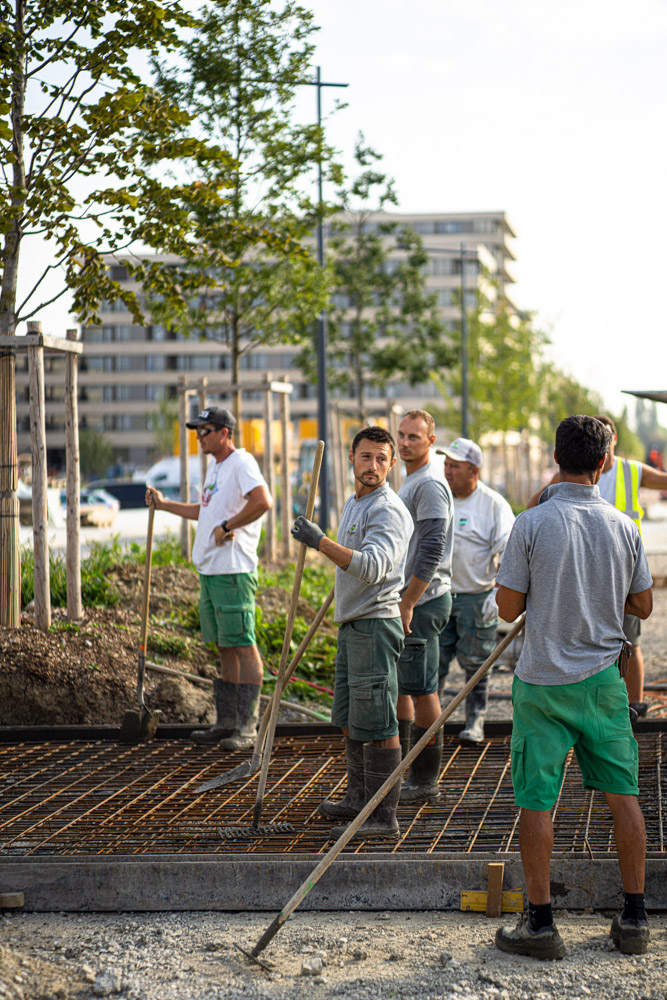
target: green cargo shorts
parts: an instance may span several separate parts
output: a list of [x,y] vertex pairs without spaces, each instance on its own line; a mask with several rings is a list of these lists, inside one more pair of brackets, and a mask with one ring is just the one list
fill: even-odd
[[397,662],[403,647],[403,630],[400,618],[392,619],[361,619],[343,623],[339,628],[335,675],[335,682],[331,721],[335,725],[348,730],[351,739],[363,742],[387,739],[399,733],[396,713],[398,689],[397,684]]
[[513,730],[511,738],[511,769],[516,805],[533,810],[550,810],[556,801],[562,784],[567,754],[573,746],[585,787],[623,795],[638,795],[638,747],[633,735],[629,715],[626,689],[615,663],[599,673],[576,683],[543,686],[526,683],[515,676],[513,683]]
[[200,574],[200,595],[199,608],[201,633],[205,643],[213,642],[221,647],[250,646],[255,644],[255,596],[257,588],[258,577],[256,572],[246,573],[206,575]]
[[398,662],[398,690],[401,695],[421,696],[437,692],[438,688],[439,654],[439,637],[449,618],[452,605],[452,594],[448,592],[440,596],[415,607],[411,624],[411,633],[405,636],[404,647]]

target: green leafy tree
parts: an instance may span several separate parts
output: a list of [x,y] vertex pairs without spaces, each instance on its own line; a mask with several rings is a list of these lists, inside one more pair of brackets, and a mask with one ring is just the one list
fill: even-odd
[[[437,296],[426,291],[425,269],[428,259],[420,238],[413,230],[390,220],[377,222],[372,215],[398,203],[393,181],[377,167],[383,156],[365,144],[364,136],[360,133],[355,144],[355,159],[360,172],[347,189],[340,191],[341,215],[336,217],[328,244],[328,251],[333,274],[333,293],[329,316],[328,349],[329,383],[333,388],[353,391],[361,422],[366,421],[367,387],[373,385],[384,387],[392,377],[401,377],[414,385],[424,381],[424,372],[451,362],[452,356],[436,304]],[[300,365],[314,379],[316,360],[311,346],[301,353]]]
[[79,451],[81,476],[83,482],[104,476],[113,463],[114,457],[113,443],[100,431],[95,429],[81,429],[79,436]]
[[[201,10],[198,30],[190,34],[177,61],[156,60],[156,82],[162,94],[187,110],[205,136],[223,144],[232,154],[235,165],[229,176],[228,201],[223,210],[198,202],[191,207],[210,242],[231,256],[235,265],[216,269],[216,292],[202,299],[192,315],[191,329],[226,344],[230,349],[232,384],[240,381],[241,358],[262,344],[299,343],[310,335],[313,320],[324,304],[328,282],[313,253],[311,238],[318,207],[307,193],[314,188],[314,168],[321,159],[326,175],[335,180],[341,176],[318,126],[297,123],[293,104],[298,87],[311,80],[313,15],[291,0],[215,0]],[[198,163],[196,169],[204,181],[209,181],[209,165]],[[232,404],[238,419],[241,411],[241,395],[235,391]]]
[[[73,299],[73,310],[81,322],[95,321],[101,300],[122,300],[138,323],[143,322],[140,296],[113,280],[106,255],[126,251],[126,268],[140,287],[150,288],[174,317],[187,314],[192,293],[201,287],[201,271],[194,275],[187,266],[166,269],[140,256],[144,246],[186,260],[205,261],[209,269],[226,266],[230,257],[208,243],[192,207],[198,205],[220,209],[225,203],[224,188],[230,161],[227,153],[202,139],[183,134],[189,116],[137,74],[136,64],[180,43],[180,32],[194,21],[175,1],[166,5],[158,0],[54,0],[45,3],[0,0],[0,335],[14,335],[18,324],[69,291]],[[0,357],[0,402],[4,416],[0,433],[0,492],[6,501],[0,545],[11,553],[6,563],[18,578],[18,526],[15,510],[16,445],[13,356]],[[195,164],[207,163],[207,181],[166,182],[165,163],[173,163],[177,172],[185,158]],[[34,273],[34,259],[25,254],[35,235],[51,241],[52,259],[42,273]],[[15,624],[16,616],[11,580],[0,580],[0,621]],[[30,278],[24,298],[18,302],[19,274]],[[60,275],[55,291],[43,292],[53,271]]]
[[149,421],[149,427],[153,434],[156,455],[157,459],[172,455],[174,448],[175,426],[178,419],[178,402],[175,396],[161,400],[156,411],[150,414]]

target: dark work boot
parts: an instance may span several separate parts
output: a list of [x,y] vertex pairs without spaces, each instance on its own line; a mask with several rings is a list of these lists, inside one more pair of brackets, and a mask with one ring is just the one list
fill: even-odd
[[398,719],[400,747],[401,747],[401,759],[405,759],[411,748],[412,731],[413,725],[411,720]]
[[216,721],[209,729],[191,731],[191,739],[198,744],[217,744],[221,738],[231,736],[236,726],[238,684],[216,679],[213,682],[214,699],[216,708]]
[[[483,724],[488,702],[488,675],[485,675],[469,693],[465,700],[466,716],[466,727],[458,734],[460,740],[472,743],[481,743],[484,738],[484,731]],[[468,679],[473,675],[469,674]]]
[[[439,801],[442,797],[442,790],[437,786],[442,762],[443,744],[443,732],[441,728],[432,740],[421,752],[411,766],[409,777],[404,781],[400,795],[400,804],[408,804]],[[428,730],[415,725],[413,729],[413,746]]]
[[222,749],[235,750],[247,749],[253,746],[255,741],[259,710],[261,686],[254,684],[240,683],[237,685],[238,691],[238,698],[236,726],[231,736],[221,739],[219,744]]
[[[388,749],[377,747],[367,742],[364,746],[364,778],[366,804],[370,800],[401,762],[401,753],[400,748]],[[400,792],[400,779],[385,796],[358,831],[353,839],[367,839],[373,837],[398,838],[400,834],[396,813]],[[347,828],[346,826],[332,827],[331,836],[337,840]]]
[[361,810],[365,804],[364,765],[363,742],[352,740],[348,735],[346,738],[347,791],[343,799],[336,801],[327,799],[320,804],[319,810],[322,815],[331,819],[337,819],[354,818]]

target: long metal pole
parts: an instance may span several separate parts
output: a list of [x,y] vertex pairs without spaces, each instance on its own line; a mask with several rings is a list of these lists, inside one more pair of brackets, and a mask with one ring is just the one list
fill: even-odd
[[461,282],[461,433],[464,438],[468,438],[468,354],[466,308],[465,297],[465,247],[462,242],[460,250]]
[[[325,455],[320,474],[320,527],[326,534],[329,524],[329,513],[328,452],[328,427],[327,356],[327,319],[326,310],[322,309],[317,322],[317,371],[318,393],[318,438],[325,443]],[[317,246],[318,262],[322,268],[324,264],[323,196],[322,157],[321,153],[322,137],[321,128],[322,124],[321,105],[321,69],[318,65],[316,69],[317,119],[320,141],[320,155],[318,159],[318,209]]]

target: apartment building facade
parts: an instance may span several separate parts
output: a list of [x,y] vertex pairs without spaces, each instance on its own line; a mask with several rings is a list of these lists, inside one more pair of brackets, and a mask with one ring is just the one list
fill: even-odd
[[[137,327],[121,302],[101,304],[101,325],[84,327],[81,337],[85,346],[79,362],[79,428],[101,431],[112,444],[117,462],[126,469],[147,467],[155,459],[155,419],[164,401],[175,397],[184,378],[194,381],[204,376],[217,385],[230,383],[230,351],[223,343],[186,336],[157,323]],[[450,327],[460,323],[461,265],[467,310],[473,308],[481,270],[492,271],[497,293],[511,299],[514,232],[504,212],[472,213],[378,213],[370,216],[364,225],[376,227],[387,220],[410,226],[421,236],[429,256],[426,274],[428,291],[434,291],[443,322]],[[295,365],[297,347],[278,345],[249,351],[242,359],[242,385],[256,385],[269,371],[273,378],[287,377],[294,387],[290,405],[294,422],[313,420],[316,413],[316,391]],[[46,359],[45,396],[48,463],[53,472],[64,467],[64,365],[61,357],[49,355]],[[369,411],[385,412],[387,397],[406,409],[437,403],[438,391],[429,379],[413,387],[396,378],[383,390],[370,386],[368,391]],[[17,408],[19,453],[30,451],[28,365],[20,351],[17,357]],[[244,418],[259,419],[262,415],[262,392],[250,387],[243,395]],[[111,276],[132,288],[125,267],[114,261]],[[210,389],[209,402],[230,403],[230,393],[220,388]],[[51,335],[64,336],[64,331],[48,330]],[[336,397],[344,407],[345,398]]]

